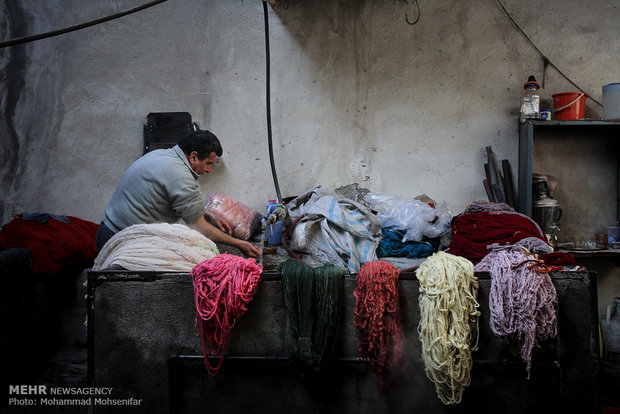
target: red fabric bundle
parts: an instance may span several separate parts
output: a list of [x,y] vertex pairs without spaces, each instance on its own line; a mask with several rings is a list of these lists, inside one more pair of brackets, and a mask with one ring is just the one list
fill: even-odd
[[508,244],[513,245],[524,238],[531,237],[539,238],[547,243],[546,238],[537,224],[531,218],[519,213],[506,213],[475,212],[460,215],[454,218],[452,225],[452,234],[453,238],[447,251],[448,253],[464,257],[476,263],[489,253],[487,246],[496,243],[501,245]]
[[378,383],[382,389],[385,384],[385,377],[388,372],[393,371],[401,366],[404,359],[404,333],[401,320],[401,312],[399,300],[399,270],[390,263],[382,261],[365,262],[357,275],[356,287],[354,291],[356,302],[354,317],[354,326],[358,328],[359,334],[359,342],[358,353],[361,358],[368,358],[372,371],[377,375]]
[[559,268],[563,268],[563,266],[568,266],[575,267],[580,266],[572,254],[568,253],[558,252],[551,253],[539,255],[539,259],[543,260],[547,266],[550,266]]
[[44,223],[24,219],[21,213],[10,222],[3,226],[0,232],[0,247],[4,249],[19,247],[29,249],[31,253],[34,273],[40,275],[51,274],[61,271],[64,266],[83,262],[86,267],[96,257],[95,236],[98,225],[92,222],[69,216],[65,216],[70,222],[61,221],[51,217]]

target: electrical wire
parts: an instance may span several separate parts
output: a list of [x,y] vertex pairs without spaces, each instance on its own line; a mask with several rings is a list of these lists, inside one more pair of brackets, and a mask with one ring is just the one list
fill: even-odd
[[[164,2],[168,0],[155,0],[125,11],[101,18],[65,28],[30,36],[22,37],[0,42],[0,48],[18,45],[67,33],[89,27],[121,17],[134,13]],[[278,201],[281,205],[282,200],[274,162],[272,140],[271,112],[270,103],[270,61],[269,32],[267,0],[263,0],[263,4],[265,24],[266,65],[266,97],[267,119],[268,136],[269,152],[271,168],[273,178]]]
[[[566,75],[552,62],[548,58],[536,45],[516,22],[504,6],[500,0],[497,0],[497,2],[504,12],[508,18],[515,27],[525,38],[542,58],[543,60],[543,74],[547,73],[546,72],[547,65],[553,68],[563,77],[571,84],[575,87],[582,92],[587,93]],[[599,101],[595,99],[589,94],[586,95],[594,102],[602,107],[603,106]],[[543,88],[544,86],[544,75],[543,76]]]
[[418,0],[414,0],[415,6],[416,6],[417,14],[416,12],[417,17],[412,21],[409,20],[407,13],[405,13],[405,19],[408,25],[415,25],[420,19],[420,10],[418,2]]
[[0,48],[17,45],[56,36],[89,27],[128,15],[167,1],[168,0],[155,0],[125,11],[90,21],[69,27],[48,32],[35,35],[22,37],[1,42],[0,43]]
[[273,153],[272,136],[271,114],[270,99],[270,58],[269,35],[269,22],[268,15],[267,0],[263,0],[263,4],[265,28],[265,38],[266,60],[266,105],[267,119],[268,141],[269,153],[271,169],[277,198],[279,205],[283,202],[281,195],[276,172]]

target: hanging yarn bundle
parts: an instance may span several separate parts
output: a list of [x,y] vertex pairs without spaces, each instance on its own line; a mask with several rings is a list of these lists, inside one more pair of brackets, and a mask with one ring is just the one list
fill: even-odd
[[344,283],[343,268],[328,264],[314,269],[302,261],[290,259],[280,264],[280,269],[283,279],[283,294],[286,316],[286,345],[290,360],[300,365],[320,372],[332,361],[335,354],[340,325],[342,310]]
[[434,384],[440,400],[446,405],[457,404],[461,401],[464,390],[470,384],[472,364],[471,352],[477,349],[479,306],[477,301],[478,281],[474,274],[473,264],[467,259],[442,252],[438,252],[424,261],[417,270],[416,275],[420,283],[419,294],[420,321],[418,328],[419,337],[422,343],[422,355],[425,365],[425,371],[428,377]]
[[[195,266],[191,271],[194,289],[194,296],[197,313],[195,322],[199,329],[206,368],[210,375],[215,375],[221,367],[226,351],[231,331],[236,322],[246,312],[248,303],[252,300],[261,279],[262,265],[256,263],[255,259],[226,254],[220,254]],[[220,361],[215,367],[209,363],[208,355],[220,355]]]
[[404,345],[405,341],[401,318],[401,310],[399,300],[399,270],[390,263],[383,261],[365,262],[358,274],[354,294],[356,301],[354,316],[354,326],[358,328],[359,334],[359,342],[358,353],[361,358],[366,358],[370,361],[371,370],[376,374],[380,389],[384,387],[387,373],[394,371],[401,366],[404,359]]
[[543,263],[520,246],[501,246],[494,244],[489,254],[475,267],[475,271],[488,271],[492,279],[489,302],[490,316],[490,327],[495,334],[517,342],[521,349],[521,356],[526,364],[527,375],[529,380],[533,347],[545,339],[557,336],[557,320],[556,309],[558,301],[557,293],[548,273],[549,269]]

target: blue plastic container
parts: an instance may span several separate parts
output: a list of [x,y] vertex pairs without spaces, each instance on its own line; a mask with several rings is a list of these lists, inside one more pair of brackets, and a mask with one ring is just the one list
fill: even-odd
[[[273,225],[267,225],[266,228],[265,235],[268,236],[267,241],[269,245],[273,246],[277,246],[281,244],[282,237],[283,231],[283,221],[278,221]],[[278,204],[275,200],[270,200],[266,205],[266,214],[265,219],[277,208]]]
[[620,83],[613,83],[603,86],[604,115],[604,119],[611,120],[615,120],[620,119]]

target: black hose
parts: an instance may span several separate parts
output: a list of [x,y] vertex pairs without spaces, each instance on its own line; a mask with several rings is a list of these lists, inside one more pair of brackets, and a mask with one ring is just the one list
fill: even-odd
[[92,26],[134,13],[166,1],[168,0],[155,0],[129,10],[94,20],[69,27],[31,36],[22,37],[1,42],[0,43],[0,48],[17,45],[33,41],[47,38],[67,33]]
[[282,199],[278,182],[275,166],[273,153],[272,140],[271,114],[270,101],[270,59],[269,36],[269,29],[268,14],[267,1],[263,0],[264,17],[265,25],[265,37],[266,59],[266,103],[267,119],[268,141],[269,154],[270,160],[271,170],[274,182],[278,203],[282,205]]

